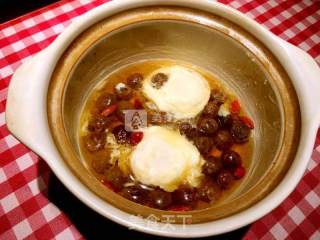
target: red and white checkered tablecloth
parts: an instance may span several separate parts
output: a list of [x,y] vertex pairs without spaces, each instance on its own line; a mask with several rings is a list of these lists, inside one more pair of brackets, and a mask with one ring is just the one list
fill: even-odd
[[[108,0],[64,0],[1,25],[0,26],[0,239],[83,239],[79,232],[62,212],[46,199],[46,192],[50,170],[44,162],[10,134],[5,123],[5,108],[8,85],[14,71],[28,58],[46,47],[62,32],[72,19],[97,6]],[[275,210],[252,225],[243,239],[320,239],[320,131],[319,131],[312,156],[305,175],[294,192]],[[308,52],[320,65],[320,0],[221,0],[219,1],[239,10],[258,22],[280,37]]]

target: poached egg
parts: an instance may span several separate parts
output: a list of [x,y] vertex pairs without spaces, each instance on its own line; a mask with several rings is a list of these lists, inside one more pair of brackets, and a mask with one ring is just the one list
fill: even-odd
[[[210,96],[210,87],[207,80],[199,73],[195,70],[178,65],[172,65],[174,66],[163,67],[156,70],[147,76],[143,83],[142,90],[145,95],[151,100],[152,100],[159,110],[172,114],[175,119],[180,119],[193,118],[204,108],[208,101]],[[167,82],[166,80],[160,88],[155,88],[152,83],[152,79],[157,73],[162,73],[168,76]]]
[[171,192],[178,188],[182,184],[186,183],[194,187],[198,185],[202,176],[201,169],[203,162],[203,160],[197,148],[183,136],[173,130],[164,127],[156,126],[151,126],[143,130],[144,136],[142,140],[133,151],[130,157],[130,162],[131,170],[137,180],[146,185],[158,186],[164,190]]

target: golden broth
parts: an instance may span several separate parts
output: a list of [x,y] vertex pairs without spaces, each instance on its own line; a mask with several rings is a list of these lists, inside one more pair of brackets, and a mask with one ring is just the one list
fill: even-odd
[[[227,96],[226,103],[229,103],[237,98],[234,93],[231,92],[230,89],[218,80],[209,72],[199,68],[196,66],[181,62],[177,62],[169,59],[157,59],[155,60],[151,60],[143,61],[128,65],[111,73],[92,90],[88,97],[80,118],[79,140],[81,152],[85,160],[85,164],[94,175],[100,180],[103,178],[103,174],[98,174],[92,167],[92,163],[95,158],[103,157],[110,154],[110,149],[106,148],[97,152],[91,152],[86,149],[83,138],[87,133],[87,125],[94,108],[95,102],[100,95],[106,92],[112,93],[116,85],[121,82],[125,83],[128,76],[134,73],[140,73],[144,76],[147,76],[159,68],[178,64],[195,70],[207,79],[211,89],[218,89]],[[232,149],[239,153],[242,159],[242,164],[245,168],[247,172],[249,171],[253,149],[253,141],[251,136],[249,142],[242,144],[233,144]],[[239,179],[241,180],[234,181],[231,187],[223,191],[219,199],[211,204],[218,204],[233,193],[239,186],[244,179]],[[199,201],[196,208],[198,209],[207,208],[210,204],[201,201]],[[125,150],[120,154],[126,154],[124,158],[128,159],[131,151],[124,147]],[[243,115],[247,115],[242,105],[241,114]],[[128,164],[127,168],[129,168]]]

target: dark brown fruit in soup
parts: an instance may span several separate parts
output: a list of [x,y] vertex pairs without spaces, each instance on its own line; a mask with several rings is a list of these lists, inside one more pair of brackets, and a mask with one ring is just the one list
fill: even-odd
[[127,79],[127,82],[128,86],[132,88],[137,90],[138,89],[142,87],[143,75],[140,73],[133,73],[135,74],[131,74]]
[[213,139],[214,139],[214,143],[217,148],[221,150],[228,149],[232,146],[233,142],[233,139],[229,131],[225,130],[219,130],[215,135]]
[[250,132],[250,128],[244,123],[241,120],[235,119],[232,122],[231,129],[230,127],[230,132],[233,138],[236,143],[243,143],[248,141],[249,140]]
[[143,189],[139,186],[136,185],[132,186],[126,187],[121,190],[121,195],[129,200],[139,203],[144,204],[142,203],[147,203],[148,199],[148,191],[144,189]]
[[123,100],[129,100],[132,96],[133,94],[132,89],[125,84],[124,83],[120,83],[116,85],[114,89],[116,95],[118,99]]
[[217,200],[221,195],[221,189],[214,183],[209,179],[205,179],[204,183],[199,187],[197,193],[199,200],[206,202],[209,202],[207,203]]
[[154,75],[151,80],[152,84],[153,87],[157,89],[160,89],[163,85],[164,83],[168,81],[168,76],[166,74],[162,73],[158,73]]
[[202,167],[202,172],[206,175],[213,176],[217,174],[222,168],[222,164],[220,159],[216,157],[210,156],[206,159],[206,161]]
[[102,111],[106,108],[112,105],[116,102],[116,96],[114,94],[110,93],[106,92],[108,93],[103,93],[101,96],[100,95],[96,101],[96,104],[97,108],[100,112]]
[[149,198],[153,207],[160,209],[165,209],[169,207],[172,203],[172,194],[168,192],[166,192],[162,190],[154,190],[149,193]]
[[85,138],[85,145],[88,150],[92,152],[100,150],[104,148],[106,141],[106,135],[103,131],[102,133],[92,133],[88,134]]
[[179,204],[186,205],[194,203],[197,199],[195,198],[197,197],[195,189],[192,188],[187,186],[182,186],[176,190],[172,193],[172,197],[175,204]]
[[91,132],[103,132],[112,121],[112,118],[107,117],[100,115],[96,115],[89,121],[87,129]]
[[222,170],[221,172],[217,174],[216,179],[217,184],[223,189],[225,189],[229,187],[232,182],[233,182],[234,178],[231,172],[227,170]]
[[195,137],[194,139],[194,143],[197,148],[201,154],[205,156],[210,152],[214,145],[213,142],[212,138],[208,137],[200,136],[202,137]]
[[218,113],[219,109],[219,105],[215,102],[213,101],[209,101],[205,107],[202,113],[203,113],[203,115],[210,117],[216,117]]
[[229,169],[235,169],[241,165],[241,156],[236,152],[232,150],[228,150],[222,154],[222,160],[223,166]]
[[130,133],[125,130],[125,126],[124,125],[120,125],[116,127],[115,127],[112,132],[114,135],[116,139],[117,143],[122,144],[124,144],[129,143],[130,139]]
[[220,128],[229,130],[232,124],[232,116],[230,115],[226,115],[228,116],[219,116],[218,115],[217,120],[219,124]]
[[218,130],[219,126],[216,120],[211,118],[208,118],[204,117],[206,118],[201,118],[198,123],[197,126],[199,133],[203,135],[208,136],[212,135]]
[[198,132],[196,128],[191,125],[192,124],[185,122],[183,122],[179,124],[179,128],[180,134],[184,135],[188,138],[191,139],[195,137],[196,137]]

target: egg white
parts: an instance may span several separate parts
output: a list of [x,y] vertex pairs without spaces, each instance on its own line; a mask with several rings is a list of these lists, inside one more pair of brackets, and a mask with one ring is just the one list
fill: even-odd
[[[177,119],[181,119],[192,118],[202,111],[209,99],[210,95],[210,87],[208,81],[199,73],[192,69],[177,65],[167,67],[163,67],[153,72],[144,80],[142,90],[147,97],[155,103],[159,110],[172,114]],[[168,80],[158,89],[152,86],[152,77],[158,73],[163,73],[168,76]]]
[[183,136],[173,130],[158,126],[152,126],[143,130],[144,136],[142,140],[133,151],[130,158],[130,162],[131,170],[137,180],[144,184],[148,185],[157,186],[169,192],[173,191],[179,187],[179,185],[187,183],[192,186],[196,187],[199,183],[202,176],[201,169],[203,161],[199,152],[196,147]]

